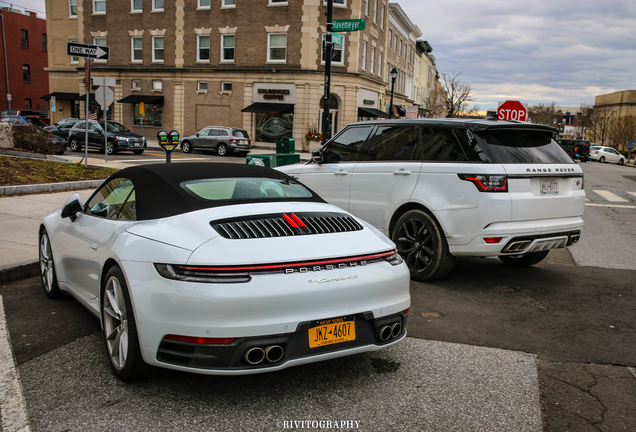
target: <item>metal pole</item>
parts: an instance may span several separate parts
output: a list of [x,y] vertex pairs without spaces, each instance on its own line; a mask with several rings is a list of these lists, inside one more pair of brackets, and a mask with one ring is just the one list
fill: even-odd
[[108,162],[107,137],[107,119],[108,105],[106,102],[106,79],[104,76],[102,87],[103,91],[104,111],[104,142],[105,148],[104,146],[105,154],[105,162]]
[[325,67],[324,90],[323,118],[322,121],[322,134],[323,136],[322,145],[331,137],[330,118],[330,81],[331,67],[332,45],[333,12],[333,0],[327,0],[327,28],[325,47]]
[[[7,62],[6,43],[5,36],[4,19],[4,15],[0,12],[0,16],[2,27],[3,48],[4,58],[5,69],[6,83],[6,90],[8,96],[10,94],[9,85],[8,65]],[[8,109],[11,109],[11,101],[7,96]]]
[[85,154],[84,158],[85,162],[85,167],[89,166],[87,162],[88,156],[88,131],[89,121],[88,117],[90,82],[90,69],[91,59],[86,57],[86,63],[87,61],[86,68],[87,73],[86,76],[86,95],[85,102],[85,140],[84,144],[85,150]]
[[392,82],[391,93],[390,103],[389,110],[389,119],[391,119],[393,115],[393,106],[394,94],[394,90],[395,82],[396,78],[392,77],[391,78]]

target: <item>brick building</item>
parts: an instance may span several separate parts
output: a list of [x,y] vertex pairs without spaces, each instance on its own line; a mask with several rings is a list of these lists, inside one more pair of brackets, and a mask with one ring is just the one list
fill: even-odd
[[[159,129],[178,130],[182,136],[192,134],[208,125],[225,125],[245,128],[256,142],[273,143],[279,136],[294,136],[300,149],[304,142],[304,136],[311,127],[321,127],[324,86],[324,66],[322,46],[326,30],[326,0],[104,0],[46,0],[50,36],[55,40],[55,52],[50,56],[51,92],[84,95],[85,89],[84,58],[74,59],[73,64],[66,54],[65,43],[71,40],[110,47],[110,60],[91,62],[92,75],[117,79],[112,118],[140,132],[142,122],[145,136],[153,137]],[[421,34],[397,4],[381,0],[334,0],[334,19],[365,18],[366,30],[345,33],[332,58],[330,113],[334,131],[359,118],[372,118],[385,115],[390,96],[389,65],[399,67],[400,77],[395,89],[395,105],[413,105],[413,79],[417,39]],[[398,38],[397,47],[387,45],[389,32]],[[57,112],[52,114],[52,121],[63,117]]]
[[1,38],[0,49],[0,110],[11,109],[23,109],[46,110],[48,106],[45,100],[39,98],[48,93],[49,81],[48,74],[46,70],[48,45],[46,25],[46,21],[35,12],[27,10],[18,6],[0,7]]

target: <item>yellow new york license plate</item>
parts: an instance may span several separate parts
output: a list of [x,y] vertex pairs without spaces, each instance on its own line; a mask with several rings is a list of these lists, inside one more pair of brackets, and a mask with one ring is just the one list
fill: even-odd
[[341,317],[317,321],[313,321],[308,332],[309,347],[313,348],[350,341],[355,340],[355,320],[353,316]]

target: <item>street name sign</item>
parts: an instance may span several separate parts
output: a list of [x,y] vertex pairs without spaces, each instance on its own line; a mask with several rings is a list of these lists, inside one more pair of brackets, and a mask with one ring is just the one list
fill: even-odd
[[72,42],[67,42],[67,54],[70,56],[83,57],[95,59],[108,60],[110,51],[109,47],[105,46],[100,46],[83,44]]
[[354,31],[365,30],[366,26],[366,22],[365,19],[334,19],[333,24],[332,31],[336,32],[341,31]]
[[503,103],[498,107],[497,112],[497,119],[501,121],[510,120],[523,121],[527,121],[527,109],[521,102],[508,100]]

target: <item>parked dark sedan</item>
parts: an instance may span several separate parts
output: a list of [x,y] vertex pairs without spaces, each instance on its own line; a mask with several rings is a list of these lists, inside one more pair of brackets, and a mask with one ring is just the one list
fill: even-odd
[[[131,131],[122,124],[115,122],[109,122],[106,135],[107,143],[106,150],[108,154],[114,154],[120,151],[130,151],[138,155],[143,153],[147,144],[144,137]],[[93,120],[88,120],[88,148],[103,151],[105,142],[104,135],[103,123]],[[71,150],[75,152],[81,151],[84,146],[86,127],[86,121],[83,120],[78,122],[70,129],[68,139],[68,145]]]
[[69,131],[76,123],[81,120],[77,118],[66,118],[56,122],[52,125],[44,127],[43,130],[49,132],[66,140],[68,139]]

